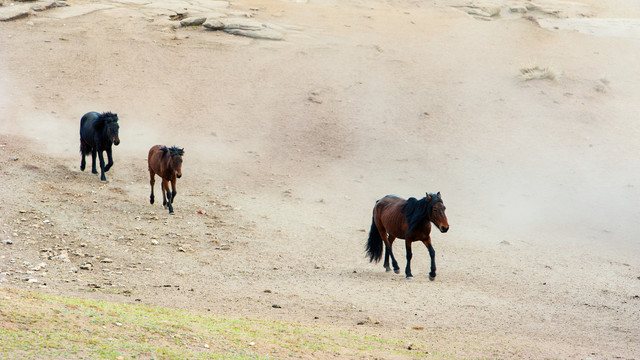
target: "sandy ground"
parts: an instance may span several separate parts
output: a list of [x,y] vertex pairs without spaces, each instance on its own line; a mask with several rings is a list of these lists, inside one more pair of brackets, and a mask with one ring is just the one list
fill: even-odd
[[[0,285],[74,296],[192,309],[228,316],[275,319],[401,336],[409,329],[428,346],[424,351],[461,357],[596,359],[640,358],[640,120],[640,36],[637,31],[640,7],[636,1],[539,2],[536,9],[531,2],[399,1],[234,1],[227,7],[220,2],[104,1],[69,0],[68,5],[0,24]],[[375,200],[387,194],[421,197],[426,192],[442,192],[451,228],[448,234],[433,233],[438,265],[438,279],[428,281],[428,252],[414,245],[413,282],[365,260],[364,247]],[[89,172],[80,172],[78,123],[86,111],[113,111],[119,114],[121,146],[114,148],[115,164],[104,183]],[[146,153],[153,144],[179,145],[186,151],[173,217],[157,203],[150,206]],[[284,41],[257,40],[196,27],[179,28],[169,17],[178,13],[250,16],[284,34]],[[395,247],[402,268],[405,264],[402,240]]]

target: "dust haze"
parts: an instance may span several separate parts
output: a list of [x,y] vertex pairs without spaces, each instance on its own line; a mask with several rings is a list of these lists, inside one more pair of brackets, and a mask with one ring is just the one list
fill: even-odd
[[[182,228],[184,238],[201,239],[196,211],[226,204],[233,212],[218,214],[227,227],[208,231],[226,234],[240,244],[198,269],[182,270],[181,254],[171,253],[171,279],[202,284],[193,297],[163,296],[130,279],[145,303],[199,309],[216,302],[224,306],[241,303],[235,315],[304,321],[315,316],[347,328],[361,316],[376,316],[389,332],[420,324],[452,334],[461,329],[462,341],[473,342],[477,333],[493,349],[506,347],[493,333],[514,335],[519,356],[496,350],[450,350],[458,356],[593,358],[637,357],[639,306],[637,298],[640,244],[640,131],[639,38],[544,27],[522,16],[481,21],[464,11],[472,4],[460,0],[452,7],[433,2],[272,2],[231,2],[231,10],[252,11],[257,19],[285,30],[285,41],[262,41],[194,28],[174,28],[167,17],[173,13],[162,6],[120,6],[66,18],[59,9],[0,25],[0,85],[2,180],[22,190],[4,189],[1,222],[8,225],[38,198],[17,176],[17,168],[31,161],[42,170],[59,163],[66,169],[55,174],[72,178],[65,186],[89,193],[119,189],[110,207],[126,200],[126,212],[101,212],[107,224],[93,233],[108,233],[108,223],[138,228],[125,213],[164,212],[148,204],[147,150],[155,143],[185,147],[183,172],[174,209],[178,215],[162,221]],[[432,233],[439,271],[435,282],[427,282],[428,251],[414,245],[414,282],[384,272],[381,264],[368,264],[363,254],[374,202],[386,194],[419,197],[441,191],[451,228],[447,234]],[[115,165],[107,174],[109,183],[98,188],[96,176],[79,172],[78,129],[81,116],[88,111],[111,111],[119,114],[121,144],[114,148]],[[622,0],[605,5],[590,0],[570,4],[548,0],[542,5],[560,10],[560,19],[583,12],[589,17],[627,18],[635,25],[640,13],[636,3]],[[282,304],[301,306],[295,313],[275,315],[251,299],[268,287],[283,296]],[[531,67],[549,68],[553,78],[523,79],[520,70]],[[49,281],[48,292],[89,296],[71,286]],[[55,220],[71,227],[87,223],[69,214]],[[146,233],[162,238],[172,230],[159,225]],[[397,241],[394,249],[404,267],[404,244]],[[361,313],[342,311],[343,304],[354,304]],[[11,237],[15,226],[6,225],[0,236]],[[118,248],[118,242],[109,238],[101,246]],[[56,205],[42,210],[55,219]],[[71,10],[89,2],[69,1]],[[9,267],[7,257],[0,259],[0,270]],[[400,306],[410,296],[414,308]],[[274,276],[273,269],[287,269],[284,275]],[[506,10],[503,2],[486,2]],[[216,284],[201,280],[215,275]],[[112,301],[130,301],[114,295]],[[55,182],[53,177],[35,181]]]

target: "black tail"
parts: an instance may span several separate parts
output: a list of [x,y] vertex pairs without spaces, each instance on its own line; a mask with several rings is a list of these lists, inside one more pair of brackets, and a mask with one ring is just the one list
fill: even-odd
[[91,147],[83,141],[81,139],[80,150],[81,154],[83,155],[87,155],[91,153]]
[[377,228],[374,220],[372,217],[372,223],[366,247],[366,251],[371,263],[372,262],[378,262],[382,259],[383,241]]

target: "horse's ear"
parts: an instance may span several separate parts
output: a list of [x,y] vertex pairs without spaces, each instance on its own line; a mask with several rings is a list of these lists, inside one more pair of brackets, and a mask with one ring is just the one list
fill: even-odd
[[438,199],[439,198],[441,198],[441,194],[439,191],[437,194]]
[[430,193],[426,193],[426,198],[428,202],[431,198],[432,197],[428,194]]

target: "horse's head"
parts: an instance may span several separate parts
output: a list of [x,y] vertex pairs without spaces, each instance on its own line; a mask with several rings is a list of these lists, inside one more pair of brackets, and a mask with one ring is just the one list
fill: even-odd
[[171,166],[176,175],[177,178],[181,178],[182,174],[181,171],[182,161],[182,157],[184,153],[184,148],[181,149],[174,146],[170,148],[169,147],[169,151],[171,156]]
[[443,202],[439,191],[437,194],[427,194],[427,201],[433,204],[430,211],[429,218],[432,223],[435,224],[442,233],[446,233],[449,229],[448,220],[445,213],[446,208]]
[[119,135],[119,131],[118,118],[117,114],[109,113],[104,113],[103,116],[105,116],[105,130],[108,137],[113,143],[116,147],[120,142]]

